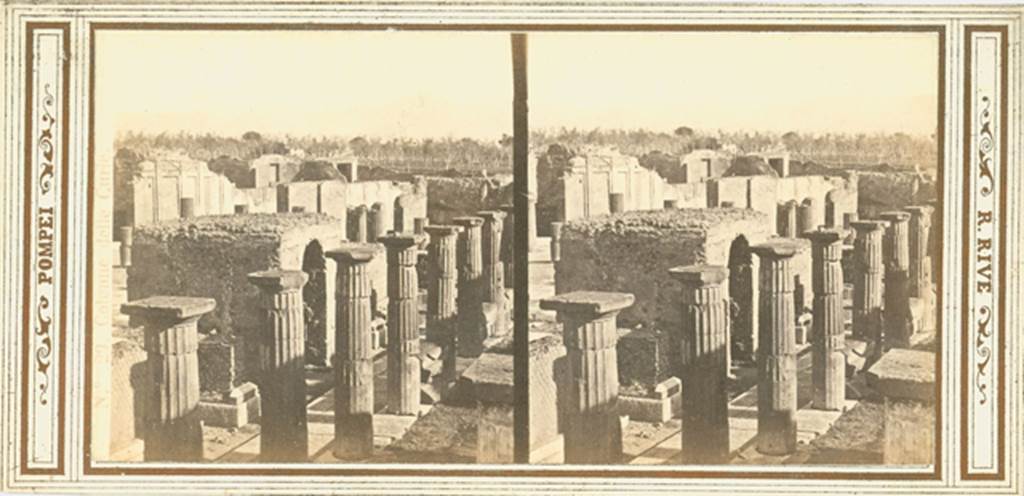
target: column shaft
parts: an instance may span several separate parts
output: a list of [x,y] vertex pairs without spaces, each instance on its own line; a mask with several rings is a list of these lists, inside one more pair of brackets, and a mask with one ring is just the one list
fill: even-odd
[[428,248],[429,270],[429,278],[427,292],[427,340],[441,345],[443,362],[441,376],[445,382],[454,381],[456,377],[456,349],[458,282],[457,255],[458,234],[461,228],[454,226],[427,226],[426,230],[430,235],[430,243]]
[[396,235],[381,238],[387,249],[388,271],[388,292],[389,296],[388,311],[387,381],[388,405],[392,412],[401,415],[418,415],[420,408],[420,381],[419,334],[418,283],[416,265],[421,238],[413,235]]
[[909,283],[910,254],[909,245],[909,213],[899,211],[882,213],[881,217],[890,223],[883,240],[885,257],[885,287],[884,298],[885,336],[885,347],[909,347],[913,331],[910,312],[908,287]]
[[457,301],[458,313],[458,325],[456,351],[457,356],[470,357],[478,357],[483,351],[483,342],[486,337],[481,305],[483,300],[483,263],[481,242],[483,218],[475,217],[460,217],[452,220],[463,229],[458,239],[457,253],[458,273]]
[[852,221],[850,224],[856,232],[854,243],[854,261],[853,328],[854,338],[880,343],[883,328],[882,315],[884,283],[883,248],[883,229],[886,223],[874,221]]
[[506,213],[499,211],[482,211],[477,214],[484,219],[482,231],[482,246],[483,276],[485,283],[485,293],[486,301],[494,304],[495,314],[492,333],[486,337],[505,335],[507,330],[505,302],[504,266],[501,260],[503,223]]
[[813,307],[812,364],[813,404],[815,408],[827,410],[841,410],[845,399],[845,341],[843,323],[843,274],[841,261],[843,232],[838,230],[821,230],[807,233],[812,242],[812,286],[814,294]]

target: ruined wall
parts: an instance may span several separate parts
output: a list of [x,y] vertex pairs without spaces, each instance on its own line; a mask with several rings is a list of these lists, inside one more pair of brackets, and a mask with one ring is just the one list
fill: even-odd
[[858,204],[862,218],[875,218],[882,212],[901,208],[935,199],[935,192],[934,183],[926,182],[923,176],[913,172],[905,171],[879,172],[873,171],[858,171],[856,175],[858,184]]
[[666,184],[663,191],[663,201],[669,199],[676,199],[678,208],[703,208],[707,206],[707,184],[702,182],[695,182],[693,183],[686,183]]
[[277,212],[277,186],[266,186],[268,187],[246,188],[242,188],[237,190],[239,194],[236,197],[236,204],[242,204],[247,205],[249,213],[273,213]]
[[303,212],[327,214],[343,222],[347,222],[347,202],[348,182],[333,180],[325,181],[303,181],[277,185],[277,212],[292,212],[299,208]]
[[432,224],[450,224],[454,217],[470,215],[483,210],[493,210],[503,205],[512,203],[512,175],[503,174],[489,177],[448,177],[428,176],[426,179],[430,193],[427,200],[427,209]]
[[767,239],[774,232],[774,225],[769,224],[765,215],[755,211],[738,209],[682,209],[642,212],[632,212],[570,222],[563,227],[562,257],[555,267],[556,293],[578,290],[618,291],[634,293],[635,303],[619,315],[620,327],[642,326],[660,329],[680,322],[679,285],[666,273],[671,267],[701,263],[727,264],[731,242],[740,234],[746,235],[751,244]]
[[198,216],[227,214],[234,213],[234,204],[244,202],[245,196],[237,192],[236,188],[227,177],[210,171],[205,163],[187,158],[172,155],[140,163],[140,176],[133,179],[131,189],[132,214],[134,225],[143,225],[164,220],[177,219],[180,215],[180,202],[182,198],[193,198],[194,215]]
[[316,239],[325,251],[340,246],[344,239],[344,224],[337,219],[321,214],[258,214],[200,217],[182,221],[171,221],[141,227],[136,231],[133,250],[133,264],[128,270],[128,299],[134,300],[156,295],[173,295],[214,298],[217,302],[217,308],[199,321],[200,331],[206,333],[215,330],[236,335],[241,341],[240,361],[237,365],[240,381],[249,380],[256,364],[255,340],[251,339],[259,324],[258,289],[247,280],[247,274],[275,268],[301,270],[303,254],[307,245]]

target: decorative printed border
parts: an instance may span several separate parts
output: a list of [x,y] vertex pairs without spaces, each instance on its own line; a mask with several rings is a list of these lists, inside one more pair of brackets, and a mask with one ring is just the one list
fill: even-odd
[[964,32],[964,129],[963,158],[965,190],[964,201],[964,247],[966,256],[963,271],[964,291],[962,308],[966,313],[963,323],[961,359],[962,379],[961,453],[960,476],[966,480],[1003,480],[1005,476],[1006,452],[1006,382],[1005,378],[1006,318],[1006,260],[1008,116],[1008,30],[1006,26],[987,26],[967,25]]
[[25,252],[24,283],[24,313],[21,345],[23,354],[22,373],[21,457],[20,472],[27,475],[63,475],[65,454],[66,326],[67,209],[68,145],[70,23],[28,23],[26,27],[26,63],[25,110],[25,211],[23,240]]

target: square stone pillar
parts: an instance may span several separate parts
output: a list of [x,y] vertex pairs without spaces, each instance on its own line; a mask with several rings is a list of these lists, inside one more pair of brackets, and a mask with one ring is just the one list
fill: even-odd
[[502,248],[502,235],[506,213],[499,211],[480,211],[477,215],[484,220],[482,231],[482,250],[484,290],[485,300],[493,304],[495,313],[493,330],[493,334],[486,337],[507,335],[507,320],[505,296],[504,271],[504,265],[501,258]]
[[797,366],[794,305],[794,282],[791,266],[792,257],[801,249],[801,245],[790,239],[776,239],[754,246],[752,250],[760,258],[760,290],[758,366],[758,423],[757,450],[767,455],[785,455],[795,452],[797,437]]
[[812,364],[813,404],[816,409],[841,410],[845,401],[845,343],[843,319],[843,273],[841,261],[843,250],[842,240],[844,232],[835,228],[807,232],[803,235],[812,241],[812,287],[814,295],[813,305]]
[[420,411],[420,384],[418,279],[416,265],[420,245],[423,241],[422,237],[410,234],[392,234],[379,239],[387,248],[388,274],[388,302],[387,389],[387,403],[391,412],[400,415],[418,415]]
[[335,435],[333,454],[337,459],[362,459],[373,455],[374,376],[371,295],[371,284],[368,267],[378,250],[371,245],[362,245],[327,251],[326,255],[337,263],[336,310],[334,431]]
[[430,238],[428,250],[427,321],[426,336],[428,340],[441,346],[442,371],[441,375],[442,381],[449,382],[456,380],[456,359],[458,280],[457,253],[458,235],[462,230],[460,226],[444,225],[433,225],[424,227]]
[[883,334],[883,297],[885,285],[884,280],[883,249],[883,234],[888,222],[867,220],[849,222],[856,233],[854,244],[854,269],[853,282],[854,286],[853,303],[853,337],[873,342],[880,351]]
[[910,214],[902,211],[883,212],[879,217],[890,222],[883,240],[883,247],[885,270],[884,310],[885,332],[885,345],[886,349],[894,347],[908,348],[914,331],[910,309],[909,278],[910,261],[909,238],[909,226]]
[[935,377],[935,353],[902,349],[895,349],[888,352],[867,371],[867,385],[884,397],[883,443],[883,465],[928,465],[934,463],[934,447],[936,420],[934,403],[936,398]]
[[729,306],[723,282],[728,280],[729,272],[725,266],[696,265],[672,268],[669,274],[682,284],[683,322],[680,330],[685,336],[681,340],[685,347],[680,352],[688,356],[682,378],[682,446],[683,462],[689,464],[706,464],[727,463],[730,453],[727,379],[728,367],[726,350],[729,345],[727,337]]
[[456,350],[457,356],[468,357],[478,357],[483,351],[483,342],[486,337],[482,306],[484,299],[483,261],[481,244],[483,219],[479,217],[455,217],[452,222],[463,229],[459,236],[457,249],[458,277],[457,297],[458,317],[458,326]]
[[563,338],[567,353],[566,357],[570,373],[570,395],[568,399],[568,424],[565,431],[565,463],[620,463],[622,455],[622,427],[616,408],[619,384],[616,351],[617,331],[616,318],[618,313],[633,304],[633,294],[606,292],[576,291],[541,300],[541,309],[556,311],[563,326]]
[[203,461],[203,434],[197,411],[200,392],[198,364],[198,334],[197,323],[201,316],[215,309],[216,303],[214,299],[167,296],[155,296],[122,304],[121,310],[144,328],[144,346],[147,353],[146,370],[148,385],[145,399],[144,460],[149,461],[196,462]]
[[303,271],[272,270],[248,274],[249,281],[260,289],[260,308],[262,321],[260,338],[266,366],[261,375],[260,388],[262,401],[261,409],[260,460],[266,462],[303,462],[308,460],[308,433],[306,412],[305,361],[305,333],[302,288],[308,277]]

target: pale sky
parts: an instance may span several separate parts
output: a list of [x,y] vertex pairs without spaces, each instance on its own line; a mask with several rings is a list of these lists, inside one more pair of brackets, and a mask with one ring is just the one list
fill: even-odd
[[[186,131],[238,135],[250,129],[266,134],[405,137],[469,137],[494,140],[511,131],[512,80],[509,36],[505,33],[385,32],[306,32],[100,31],[97,40],[97,122],[106,136],[112,131]],[[741,33],[530,33],[529,40],[530,127],[635,128],[670,131],[681,124],[700,129],[788,131],[901,132],[929,135],[936,126],[937,42],[935,34]]]

